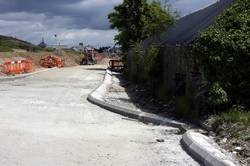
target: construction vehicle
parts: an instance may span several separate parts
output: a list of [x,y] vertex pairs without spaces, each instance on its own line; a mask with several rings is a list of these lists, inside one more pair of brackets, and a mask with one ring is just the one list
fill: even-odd
[[96,61],[94,59],[94,54],[95,56],[94,49],[89,49],[91,50],[85,49],[83,51],[83,57],[80,64],[83,65],[92,65],[96,64]]
[[123,61],[118,59],[113,59],[109,61],[109,67],[111,70],[112,71],[118,72],[122,72],[124,67]]
[[60,68],[64,67],[64,60],[61,58],[57,56],[51,55],[47,56],[47,57],[40,60],[40,65],[46,68],[51,68],[56,67]]

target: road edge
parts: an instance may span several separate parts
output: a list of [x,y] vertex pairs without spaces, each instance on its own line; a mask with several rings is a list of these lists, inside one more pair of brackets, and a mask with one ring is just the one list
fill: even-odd
[[106,102],[103,97],[112,83],[112,72],[107,68],[104,79],[100,86],[98,87],[89,94],[87,98],[88,101],[110,111],[130,118],[139,120],[144,123],[150,123],[158,125],[165,125],[178,128],[186,133],[182,136],[181,143],[184,149],[194,158],[202,164],[206,166],[237,166],[229,158],[211,143],[212,141],[207,137],[197,132],[192,131],[187,129],[184,123],[182,123],[160,116],[154,114],[146,113],[141,113],[127,108],[112,104]]
[[182,131],[185,132],[187,131],[187,127],[184,123],[178,122],[174,120],[157,115],[149,113],[141,113],[137,111],[134,111],[128,108],[112,104],[106,102],[103,97],[107,92],[108,89],[112,82],[112,73],[111,71],[107,69],[106,72],[104,79],[100,86],[98,87],[88,95],[87,100],[94,104],[95,104],[112,112],[128,117],[134,119],[136,119],[144,123],[150,123],[158,125],[165,125],[178,128]]
[[181,143],[182,144],[184,149],[195,159],[205,166],[236,166],[232,158],[231,158],[226,155],[220,150],[216,146],[213,140],[208,137],[195,131],[189,130],[184,134],[182,138]]
[[8,76],[0,77],[0,81],[11,81],[24,78],[28,77],[32,75],[34,75],[40,73],[46,72],[51,70],[58,69],[56,68],[49,68],[51,69],[46,69],[30,73],[23,74],[15,76]]

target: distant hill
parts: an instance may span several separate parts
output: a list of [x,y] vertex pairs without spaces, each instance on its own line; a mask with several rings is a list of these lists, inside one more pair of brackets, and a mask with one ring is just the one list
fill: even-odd
[[42,48],[38,46],[32,44],[26,41],[25,41],[11,37],[5,36],[0,35],[0,52],[12,52],[14,48],[15,49],[21,49],[29,51],[37,51],[42,50]]

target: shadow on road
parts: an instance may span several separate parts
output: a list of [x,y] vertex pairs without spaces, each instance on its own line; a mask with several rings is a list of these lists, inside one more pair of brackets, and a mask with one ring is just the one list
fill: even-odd
[[84,70],[88,70],[93,71],[91,70],[100,71],[106,71],[106,68],[87,68]]

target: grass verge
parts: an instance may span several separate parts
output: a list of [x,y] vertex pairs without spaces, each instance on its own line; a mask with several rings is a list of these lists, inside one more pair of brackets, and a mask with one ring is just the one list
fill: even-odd
[[210,125],[213,131],[215,132],[217,141],[222,147],[236,154],[240,161],[242,165],[250,165],[250,111],[246,110],[243,107],[237,106],[232,107],[228,112],[222,113],[218,115],[213,116],[210,120]]

